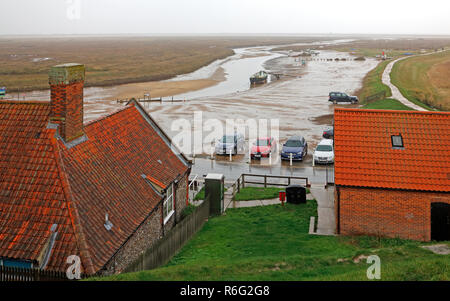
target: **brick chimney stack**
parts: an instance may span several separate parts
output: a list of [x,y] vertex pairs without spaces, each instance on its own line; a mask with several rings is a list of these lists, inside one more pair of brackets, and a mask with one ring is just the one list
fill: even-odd
[[85,76],[85,69],[84,65],[71,63],[73,64],[65,64],[52,67],[49,74],[49,81],[51,93],[51,109],[50,122],[59,124],[59,135],[63,138],[65,142],[69,142],[84,135],[83,126],[83,91]]

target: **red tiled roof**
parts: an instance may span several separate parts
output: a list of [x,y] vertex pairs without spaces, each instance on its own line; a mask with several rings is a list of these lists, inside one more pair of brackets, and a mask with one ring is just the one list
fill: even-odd
[[[67,148],[61,140],[55,140],[55,129],[47,129],[50,111],[49,103],[0,102],[0,257],[39,261],[51,234],[50,229],[53,224],[58,224],[57,237],[47,269],[64,270],[67,265],[65,261],[68,255],[81,254],[82,263],[89,273],[97,271],[107,262],[151,212],[161,198],[140,175],[148,175],[167,186],[179,175],[183,175],[189,169],[187,160],[171,151],[167,138],[138,104],[132,103],[122,110],[86,125],[85,132],[88,140]],[[106,213],[114,227],[109,232],[104,226]]]
[[77,250],[72,222],[70,216],[56,158],[57,146],[54,138],[55,130],[46,129],[50,108],[49,103],[15,103],[1,101],[0,106],[0,257],[25,259],[37,262],[50,238],[51,233],[50,229],[53,224],[57,224],[58,235],[54,247],[54,252],[47,267],[53,269],[60,269],[64,263],[56,258],[61,254],[76,254]]
[[[126,240],[135,229],[139,226],[161,199],[158,195],[140,175],[148,175],[167,186],[177,178],[185,173],[188,167],[179,160],[147,121],[146,122],[136,106],[131,105],[107,118],[91,123],[85,127],[85,132],[89,140],[71,148],[67,148],[59,141],[65,168],[74,199],[77,205],[89,250],[96,250],[90,253],[95,270],[100,269]],[[113,225],[112,231],[107,231],[104,226],[106,212]]]
[[[347,109],[340,109],[336,108],[334,116],[335,170],[335,185],[341,185],[433,191],[450,192],[450,125],[450,112],[428,112],[377,110]],[[403,150],[392,148],[391,135],[402,135],[404,146]]]

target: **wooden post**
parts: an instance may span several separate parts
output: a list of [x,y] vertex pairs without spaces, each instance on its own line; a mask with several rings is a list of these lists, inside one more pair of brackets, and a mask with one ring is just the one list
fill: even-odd
[[267,175],[264,175],[264,188],[267,188]]
[[238,178],[237,183],[237,191],[239,194],[240,190],[240,178]]
[[242,188],[245,188],[245,176],[246,175],[242,174]]

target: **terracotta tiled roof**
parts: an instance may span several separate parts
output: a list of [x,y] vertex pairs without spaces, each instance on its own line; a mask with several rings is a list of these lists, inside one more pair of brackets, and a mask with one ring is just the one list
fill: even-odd
[[[85,233],[89,250],[96,250],[90,253],[95,270],[101,268],[150,213],[153,208],[157,205],[161,198],[149,185],[143,178],[142,173],[148,175],[167,186],[178,176],[184,174],[189,168],[179,160],[147,121],[146,122],[136,106],[131,105],[123,110],[86,126],[84,130],[89,140],[69,149],[64,147],[61,141],[59,141],[65,168],[74,199],[81,217],[81,223]],[[113,225],[112,231],[107,231],[104,226],[106,212]]]
[[77,250],[72,222],[59,172],[56,141],[54,137],[55,130],[46,129],[51,106],[46,103],[12,103],[1,101],[0,106],[0,257],[23,259],[37,262],[42,255],[51,235],[51,228],[54,223],[58,225],[56,230],[58,234],[48,266],[51,269],[60,269],[64,263],[57,258],[62,254],[76,254]]
[[[172,152],[168,144],[168,139],[138,104],[134,103],[115,113],[85,125],[87,140],[72,147],[66,147],[62,141],[55,138],[55,129],[47,128],[50,111],[49,103],[36,103],[0,102],[0,257],[42,262],[42,253],[49,241],[51,225],[58,224],[57,236],[47,269],[64,270],[67,265],[65,261],[68,255],[81,254],[82,264],[89,273],[97,271],[107,262],[151,212],[161,198],[141,176],[145,174],[166,186],[189,170],[189,164],[185,158]],[[109,232],[104,226],[106,213],[114,226]]]
[[[335,109],[334,120],[335,131],[334,135],[335,151],[335,184],[340,185],[435,191],[450,192],[450,112],[429,112],[347,109]],[[404,148],[393,148],[391,140],[391,135],[401,135],[404,143]]]

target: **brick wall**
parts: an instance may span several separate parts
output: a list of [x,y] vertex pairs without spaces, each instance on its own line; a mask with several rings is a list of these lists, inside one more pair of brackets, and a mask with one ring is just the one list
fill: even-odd
[[[342,235],[359,235],[364,234],[427,241],[431,240],[431,202],[437,202],[450,203],[450,194],[433,192],[426,192],[350,187],[343,187],[339,186],[336,190],[335,205],[338,226]],[[340,201],[338,205],[338,192]]]
[[138,229],[134,234],[122,247],[110,261],[106,265],[104,269],[98,274],[103,275],[109,275],[119,273],[121,272],[138,258],[140,254],[149,248],[166,233],[172,229],[176,222],[175,217],[179,220],[179,216],[186,205],[187,188],[188,172],[179,182],[175,192],[176,203],[175,212],[163,227],[162,210],[162,201],[157,208]]

